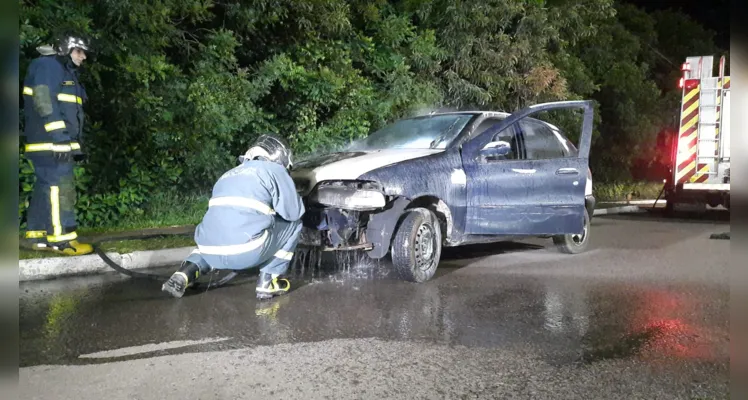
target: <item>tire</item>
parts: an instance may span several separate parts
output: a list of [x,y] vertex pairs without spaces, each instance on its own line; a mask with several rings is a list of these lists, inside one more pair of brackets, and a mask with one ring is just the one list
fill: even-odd
[[416,208],[407,210],[392,242],[391,252],[393,267],[402,279],[410,282],[423,283],[432,278],[438,266],[442,249],[442,236],[438,218],[430,210],[423,208]]
[[584,214],[584,230],[580,239],[579,234],[572,234],[558,235],[553,237],[553,241],[560,252],[568,254],[578,254],[584,252],[588,247],[589,244],[590,222],[589,212],[585,209]]

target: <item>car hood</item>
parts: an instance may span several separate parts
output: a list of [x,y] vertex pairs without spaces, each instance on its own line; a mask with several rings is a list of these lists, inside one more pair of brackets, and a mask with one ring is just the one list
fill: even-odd
[[305,194],[319,182],[327,180],[353,180],[373,170],[396,163],[443,152],[443,149],[387,149],[389,150],[343,152],[327,154],[299,162],[294,167],[291,173],[299,191]]

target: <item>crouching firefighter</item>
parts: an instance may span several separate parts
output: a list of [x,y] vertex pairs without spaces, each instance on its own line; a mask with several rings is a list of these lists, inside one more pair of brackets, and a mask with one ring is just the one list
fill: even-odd
[[162,285],[162,289],[175,297],[182,297],[187,287],[191,286],[198,277],[213,270],[242,270],[255,267],[261,268],[256,288],[257,299],[267,299],[284,294],[291,288],[288,279],[279,279],[288,269],[302,229],[301,219],[305,210],[300,196],[288,171],[292,165],[292,154],[285,141],[274,135],[261,135],[243,156],[239,157],[240,165],[223,174],[214,185],[208,210],[197,228],[194,236],[197,248],[183,263],[181,267]]
[[83,105],[87,99],[86,93],[78,78],[78,69],[86,58],[86,52],[90,51],[89,44],[83,39],[72,35],[60,38],[55,48],[38,48],[42,56],[32,61],[28,69],[23,88],[25,123],[24,133],[26,137],[25,156],[33,164],[36,180],[27,211],[27,230],[24,234],[32,249],[50,251],[67,255],[82,255],[93,252],[92,245],[77,242],[77,224],[74,207],[76,196],[74,182],[74,160],[82,156],[81,145],[84,117]]

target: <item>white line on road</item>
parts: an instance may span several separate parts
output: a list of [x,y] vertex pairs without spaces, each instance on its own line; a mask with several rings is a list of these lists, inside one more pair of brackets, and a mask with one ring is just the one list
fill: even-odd
[[209,344],[229,340],[232,338],[212,338],[208,339],[189,341],[175,341],[128,347],[81,355],[78,358],[105,358],[120,357],[143,353],[177,348],[201,344]]

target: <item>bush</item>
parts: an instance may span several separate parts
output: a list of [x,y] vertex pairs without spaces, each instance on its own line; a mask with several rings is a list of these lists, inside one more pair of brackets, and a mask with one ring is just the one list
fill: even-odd
[[[91,174],[88,166],[76,165],[74,169],[76,193],[76,214],[79,226],[87,227],[115,226],[124,218],[133,218],[143,215],[142,207],[148,197],[153,195],[154,186],[147,181],[147,176],[134,167],[127,176],[120,181],[120,190],[116,192],[92,193],[91,186]],[[26,228],[26,213],[36,180],[33,165],[21,152],[19,170],[19,226],[22,230]]]
[[19,226],[22,230],[26,228],[26,224],[25,217],[28,206],[28,202],[33,191],[33,187],[35,180],[33,166],[29,160],[24,157],[22,152],[19,157],[19,199],[18,208]]
[[[209,195],[197,193],[193,194],[179,194],[172,188],[167,187],[158,189],[143,182],[133,184],[131,179],[139,173],[134,169],[127,178],[123,178],[120,192],[92,193],[88,186],[91,181],[91,174],[87,168],[78,164],[75,168],[77,199],[75,210],[79,226],[87,230],[132,229],[177,225],[198,224],[207,208]],[[21,153],[21,161],[19,181],[19,225],[21,230],[26,229],[26,214],[35,181],[33,166]]]

